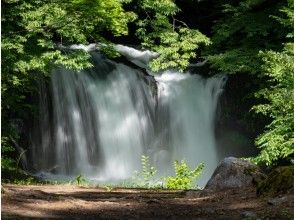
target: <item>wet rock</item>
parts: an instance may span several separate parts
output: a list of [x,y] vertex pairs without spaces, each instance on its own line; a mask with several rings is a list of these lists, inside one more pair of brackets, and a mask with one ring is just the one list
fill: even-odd
[[[152,97],[156,98],[157,100],[158,92],[157,83],[154,77],[155,76],[149,75],[149,74],[146,70],[142,69],[139,69],[139,71],[137,71],[137,73],[138,77],[146,83],[150,89],[151,93],[152,93]],[[136,68],[138,69],[138,67]]]
[[255,213],[251,211],[245,211],[243,212],[242,212],[241,216],[246,219],[247,218],[256,218],[257,217]]
[[257,189],[257,195],[273,195],[279,193],[285,193],[291,190],[294,191],[294,166],[282,166],[284,167],[279,167],[275,169],[269,174],[267,178],[259,183]]
[[268,204],[276,206],[287,202],[294,202],[294,195],[284,195],[286,196],[278,197],[274,198],[269,200],[268,203]]
[[266,176],[260,171],[259,167],[255,165],[248,161],[232,157],[229,157],[222,160],[214,172],[212,176],[205,187],[206,190],[213,190],[217,191],[225,189],[236,188],[240,188],[253,186],[262,179]]
[[216,210],[213,208],[207,208],[203,209],[203,212],[206,214],[212,214],[216,213]]

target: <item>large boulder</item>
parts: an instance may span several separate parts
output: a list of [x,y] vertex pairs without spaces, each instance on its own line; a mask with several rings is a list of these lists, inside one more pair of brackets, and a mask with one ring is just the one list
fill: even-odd
[[214,190],[216,191],[225,189],[238,188],[248,187],[257,185],[255,184],[266,177],[260,170],[259,167],[252,163],[248,161],[240,159],[233,157],[229,157],[222,160],[214,172],[212,176],[205,187],[206,190]]

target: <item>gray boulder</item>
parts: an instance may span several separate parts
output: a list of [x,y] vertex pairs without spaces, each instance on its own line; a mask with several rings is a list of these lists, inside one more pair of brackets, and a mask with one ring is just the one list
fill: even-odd
[[229,157],[222,160],[214,172],[212,176],[205,187],[206,190],[213,190],[217,191],[220,190],[234,188],[240,188],[253,186],[262,179],[266,176],[260,171],[259,167],[251,163],[251,162],[240,159],[233,157]]

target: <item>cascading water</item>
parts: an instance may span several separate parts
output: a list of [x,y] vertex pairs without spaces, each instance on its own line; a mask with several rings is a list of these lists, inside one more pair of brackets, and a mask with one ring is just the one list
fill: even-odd
[[168,146],[167,151],[170,155],[171,161],[185,159],[193,168],[203,161],[206,167],[201,179],[198,181],[201,186],[208,180],[220,159],[217,154],[214,132],[214,121],[218,98],[222,90],[225,77],[216,77],[205,79],[198,75],[194,75],[172,72],[166,72],[155,78],[159,83],[159,117],[165,117],[165,121],[160,122],[160,118],[158,121],[160,125],[160,135],[157,140],[163,143],[158,145]]
[[[54,71],[51,78],[52,92],[52,104],[48,103],[48,96],[44,93],[41,102],[41,120],[39,125],[40,139],[35,142],[31,156],[34,170],[41,172],[48,177],[52,174],[61,176],[73,176],[81,174],[87,177],[98,181],[109,182],[123,180],[131,177],[134,171],[140,169],[140,161],[141,155],[149,155],[151,161],[158,170],[160,175],[171,174],[173,160],[185,159],[191,166],[195,166],[201,162],[205,162],[205,170],[199,184],[203,186],[208,179],[219,160],[216,149],[214,133],[214,120],[218,97],[222,90],[224,82],[224,77],[214,77],[206,79],[198,75],[171,71],[167,71],[156,76],[152,86],[147,82],[140,70],[105,59],[96,52],[92,52],[94,67],[89,70],[78,72],[69,71],[61,67]],[[119,45],[117,49],[134,63],[144,65],[150,60],[150,56],[157,56],[157,54],[149,52],[147,58],[144,53],[131,48]],[[151,91],[157,87],[157,92]]]

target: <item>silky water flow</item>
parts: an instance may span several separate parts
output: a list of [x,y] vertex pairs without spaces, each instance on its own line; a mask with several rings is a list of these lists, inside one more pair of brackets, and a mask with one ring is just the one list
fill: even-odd
[[207,182],[220,159],[217,154],[214,129],[216,110],[219,96],[222,92],[225,81],[225,76],[215,76],[208,79],[196,74],[182,73],[171,70],[156,74],[154,78],[143,73],[140,68],[146,68],[148,72],[152,74],[144,65],[156,54],[149,51],[142,52],[119,44],[116,49],[132,62],[141,67],[137,69],[121,63],[116,63],[105,58],[97,52],[91,52],[94,66],[92,69],[75,72],[61,67],[54,70],[51,79],[50,93],[42,85],[40,91],[40,120],[38,124],[37,133],[31,154],[32,168],[40,177],[47,179],[70,179],[78,175],[82,175],[87,178],[99,182],[110,183],[122,181],[131,177],[135,171],[141,169],[141,155],[149,156],[151,164],[157,169],[159,176],[173,175],[173,161],[185,160],[192,168],[202,162],[206,165],[204,171],[198,183],[201,187]]

